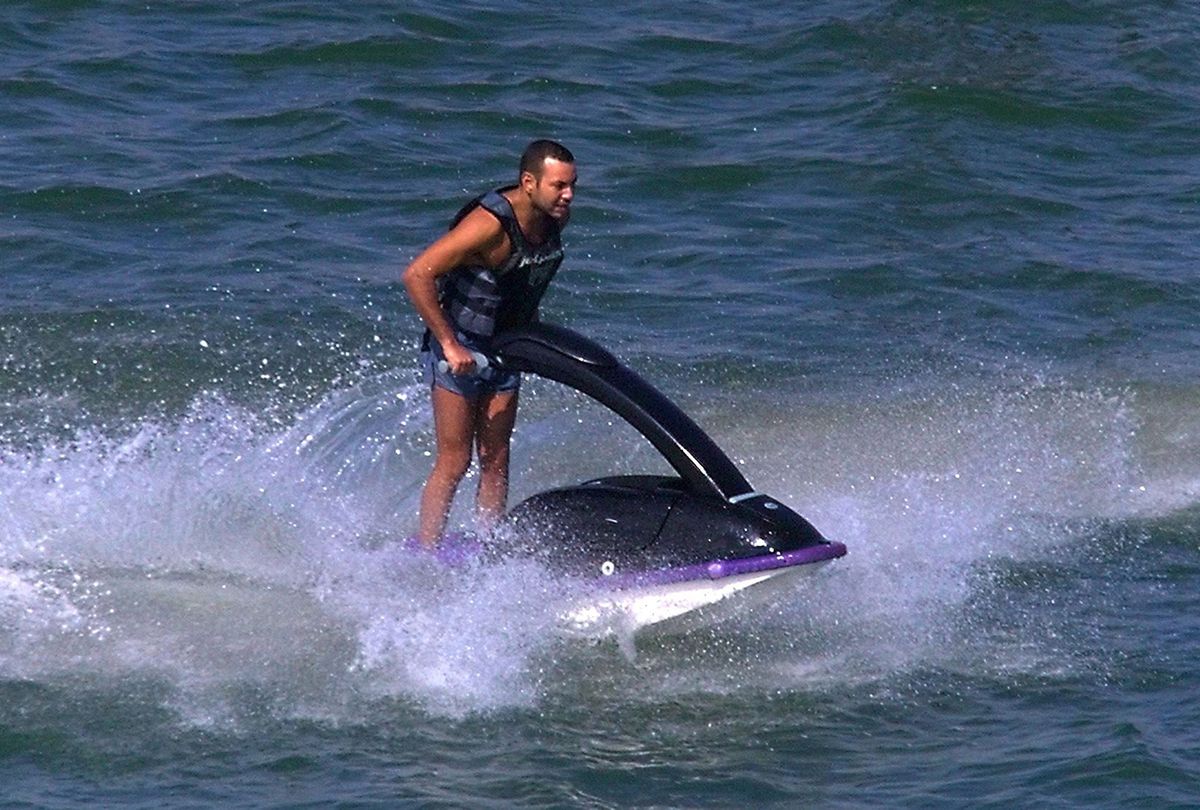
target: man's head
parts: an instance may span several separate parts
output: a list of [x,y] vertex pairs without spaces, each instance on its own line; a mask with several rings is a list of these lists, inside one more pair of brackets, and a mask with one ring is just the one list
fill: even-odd
[[535,209],[557,221],[560,226],[566,223],[577,177],[572,153],[559,143],[549,140],[535,140],[528,145],[521,157],[519,176],[520,187],[528,196]]
[[550,159],[564,163],[573,164],[575,160],[571,152],[561,144],[552,140],[543,139],[532,141],[526,148],[521,157],[519,169],[520,176],[528,172],[533,174],[535,178],[540,178],[543,171],[545,160]]

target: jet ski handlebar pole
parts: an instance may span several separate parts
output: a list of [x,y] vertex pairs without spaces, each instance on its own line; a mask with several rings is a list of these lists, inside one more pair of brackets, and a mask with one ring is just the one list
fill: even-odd
[[733,463],[696,423],[660,392],[598,344],[566,328],[551,324],[535,323],[527,326],[501,332],[492,340],[497,356],[506,368],[533,373],[559,382],[586,394],[622,417],[654,446],[695,493],[718,496],[727,501],[752,494],[754,490]]

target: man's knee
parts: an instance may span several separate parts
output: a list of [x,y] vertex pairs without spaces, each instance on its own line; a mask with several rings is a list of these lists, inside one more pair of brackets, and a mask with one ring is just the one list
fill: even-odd
[[438,453],[434,467],[435,474],[457,481],[465,476],[470,464],[471,456],[469,449],[465,451],[456,450],[443,450]]

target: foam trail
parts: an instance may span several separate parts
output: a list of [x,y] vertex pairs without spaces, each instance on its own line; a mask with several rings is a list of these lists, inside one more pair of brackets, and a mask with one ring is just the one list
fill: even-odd
[[425,469],[426,401],[386,376],[354,389],[336,392],[282,431],[216,396],[200,399],[176,425],[147,421],[116,438],[82,431],[69,441],[32,450],[6,450],[0,470],[0,484],[10,495],[0,516],[0,675],[40,679],[88,673],[108,679],[134,672],[167,680],[179,694],[175,708],[196,723],[230,719],[228,692],[239,684],[270,684],[297,705],[340,706],[357,696],[396,697],[449,713],[532,701],[539,691],[531,663],[554,637],[549,630],[563,586],[531,560],[463,570],[453,576],[395,541]]
[[[190,723],[237,722],[242,687],[256,684],[275,697],[272,712],[356,715],[379,700],[401,700],[449,716],[539,703],[584,689],[571,674],[580,665],[591,670],[590,690],[683,691],[832,684],[855,678],[872,681],[917,667],[982,665],[999,658],[1040,671],[1064,664],[1024,608],[1007,608],[1003,571],[1015,564],[1053,562],[1090,534],[1080,527],[1161,508],[1160,470],[1174,483],[1196,473],[1174,449],[1186,445],[1188,419],[1177,413],[1173,428],[1147,435],[1161,401],[1135,392],[1088,390],[1033,380],[991,390],[951,389],[939,395],[845,406],[737,411],[726,431],[713,430],[759,487],[791,503],[851,551],[776,606],[687,639],[639,637],[632,665],[614,649],[598,665],[593,653],[563,645],[554,621],[574,588],[529,559],[469,566],[449,576],[393,541],[428,466],[428,413],[421,391],[386,374],[352,389],[338,391],[282,429],[216,397],[201,398],[175,425],[147,420],[114,437],[81,431],[69,442],[2,451],[0,487],[8,495],[0,512],[0,675],[40,679],[88,674],[121,682],[134,673],[170,684],[173,705]],[[596,431],[578,431],[572,415],[530,408],[521,438],[529,467],[550,447],[556,459],[554,482],[595,473],[583,467]],[[1007,640],[980,623],[980,602],[1010,621]]]
[[749,457],[752,480],[800,509],[830,537],[847,543],[850,554],[772,616],[759,616],[780,647],[797,644],[794,659],[782,658],[789,679],[805,683],[875,680],[919,667],[1026,667],[1040,673],[1080,664],[1066,659],[1054,635],[1068,639],[1073,630],[1024,605],[1011,589],[1010,571],[1040,566],[1061,566],[1105,526],[1158,512],[1164,504],[1154,496],[1168,484],[1146,468],[1145,434],[1157,404],[1127,389],[1097,390],[1034,379],[1005,382],[989,391],[951,387],[920,398],[868,402],[838,411],[800,409],[791,420],[763,420],[771,426],[745,437],[740,453]]

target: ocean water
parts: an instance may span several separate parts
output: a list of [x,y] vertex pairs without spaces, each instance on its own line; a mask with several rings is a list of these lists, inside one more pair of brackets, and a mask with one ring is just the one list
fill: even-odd
[[[1200,187],[1200,18],[1183,2],[822,2],[396,3],[43,0],[0,8],[0,806],[11,807],[739,807],[1190,807],[1200,802]],[[563,267],[542,314],[594,337],[684,405],[759,487],[792,505],[850,553],[769,605],[701,630],[589,641],[563,637],[554,617],[573,589],[531,560],[473,566],[453,576],[404,552],[433,439],[426,397],[413,372],[419,326],[397,277],[467,197],[511,178],[523,144],[542,135],[563,140],[577,155],[580,178]],[[655,469],[654,453],[597,407],[549,382],[528,380],[514,446],[514,497],[609,472]],[[469,481],[453,518],[469,522]]]

